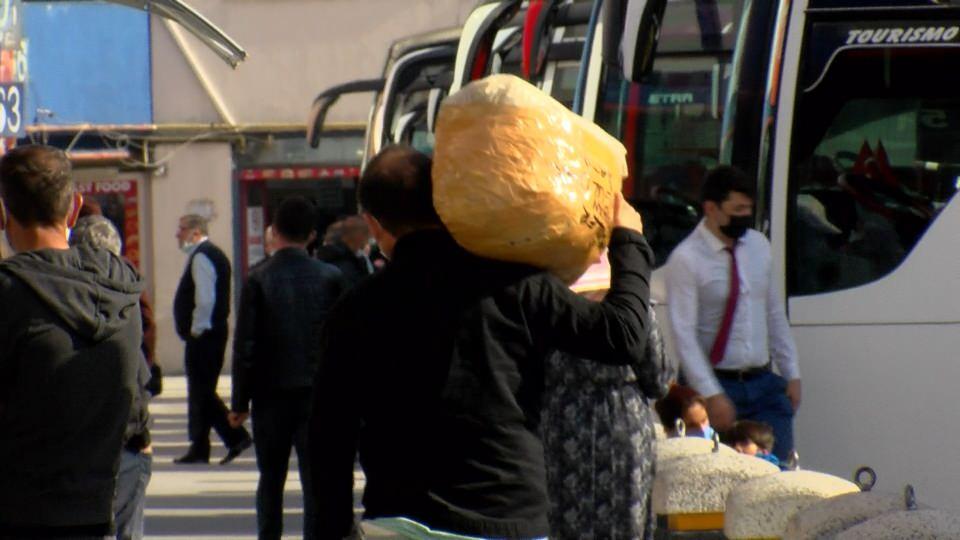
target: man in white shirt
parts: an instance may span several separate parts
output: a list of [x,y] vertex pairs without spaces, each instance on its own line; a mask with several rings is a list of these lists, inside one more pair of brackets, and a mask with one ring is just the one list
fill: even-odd
[[786,317],[782,300],[773,286],[770,244],[765,236],[751,228],[753,221],[753,185],[743,172],[731,167],[719,167],[707,173],[702,192],[704,218],[698,226],[671,254],[666,267],[669,312],[676,347],[687,383],[706,398],[711,425],[718,431],[728,430],[736,419],[749,419],[764,422],[773,427],[776,439],[774,454],[783,461],[793,450],[793,416],[801,401],[801,384],[795,344]]
[[212,426],[228,448],[227,455],[221,461],[221,465],[229,463],[252,444],[251,436],[243,427],[233,428],[228,422],[226,406],[217,394],[216,387],[223,364],[228,335],[227,321],[230,309],[230,288],[231,270],[229,258],[207,238],[207,222],[202,216],[188,215],[180,219],[177,235],[179,246],[189,257],[174,299],[174,318],[178,334],[185,343],[185,366],[188,384],[188,430],[191,443],[188,452],[174,462],[187,464],[208,462],[210,452],[209,433]]

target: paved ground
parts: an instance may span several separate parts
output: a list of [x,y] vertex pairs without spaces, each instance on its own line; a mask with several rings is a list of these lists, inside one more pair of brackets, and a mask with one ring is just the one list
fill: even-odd
[[[253,447],[228,466],[216,464],[225,453],[214,433],[212,441],[214,449],[210,465],[173,465],[172,460],[187,450],[186,407],[186,385],[184,377],[173,376],[164,378],[164,392],[151,402],[151,412],[154,418],[152,433],[155,453],[152,479],[148,489],[146,508],[146,533],[148,539],[162,540],[183,539],[197,540],[218,539],[244,540],[257,538],[254,498],[258,476]],[[295,454],[292,458],[285,494],[284,538],[301,538],[303,511]],[[229,399],[229,378],[223,377],[220,382],[220,396]],[[367,528],[368,538],[390,538],[383,531]],[[361,490],[363,483],[362,474],[358,472],[356,487]]]

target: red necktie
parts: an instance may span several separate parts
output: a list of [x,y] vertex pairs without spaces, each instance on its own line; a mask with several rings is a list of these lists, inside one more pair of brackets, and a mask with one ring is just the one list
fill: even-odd
[[729,293],[725,308],[724,314],[719,331],[710,352],[710,359],[711,365],[715,366],[721,362],[725,354],[731,331],[740,291],[738,267],[735,252],[736,243],[733,247],[724,248],[731,256]]

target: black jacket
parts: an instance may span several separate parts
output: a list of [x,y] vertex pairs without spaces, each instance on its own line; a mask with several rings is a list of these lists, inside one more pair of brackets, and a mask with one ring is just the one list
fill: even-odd
[[350,291],[333,310],[324,329],[309,445],[318,499],[320,538],[340,538],[350,533],[353,516],[353,458],[358,450],[367,481],[363,499],[366,518],[405,516],[440,530],[475,536],[506,538],[542,537],[548,534],[543,451],[538,432],[545,360],[557,349],[601,362],[627,365],[643,353],[646,340],[651,252],[641,234],[617,228],[610,249],[614,285],[602,304],[577,296],[556,278],[528,267],[486,260],[468,254],[444,231],[420,231],[399,240],[391,264]]
[[230,291],[231,269],[229,260],[222,250],[208,240],[199,244],[189,257],[174,298],[174,311],[175,325],[178,335],[184,340],[190,339],[195,305],[195,296],[196,288],[191,271],[195,256],[202,254],[208,258],[213,266],[216,274],[215,295],[215,303],[211,318],[211,331],[226,333],[228,326],[228,318],[230,310]]
[[242,290],[234,344],[232,409],[239,412],[248,412],[250,398],[274,395],[285,390],[311,387],[316,371],[320,328],[334,302],[341,296],[344,286],[342,275],[336,267],[310,258],[306,251],[287,247],[278,251],[250,274]]
[[372,274],[364,258],[351,251],[349,247],[341,241],[336,242],[328,245],[321,246],[317,253],[317,258],[335,266],[341,270],[348,288],[352,288],[364,278]]
[[143,285],[133,266],[105,251],[79,245],[68,250],[44,250],[22,253],[0,262],[0,297],[5,308],[0,311],[0,532],[38,527],[72,527],[110,524],[116,474],[125,433],[131,416],[131,406],[141,389],[136,377],[146,365],[141,350],[142,328],[138,301]]

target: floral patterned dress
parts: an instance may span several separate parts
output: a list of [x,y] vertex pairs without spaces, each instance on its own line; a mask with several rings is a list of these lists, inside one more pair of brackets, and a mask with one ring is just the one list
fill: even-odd
[[[542,429],[545,452],[550,513],[551,539],[653,539],[655,517],[651,511],[651,495],[654,471],[653,446],[655,438],[652,400],[638,383],[637,374],[649,377],[650,369],[638,369],[634,366],[606,366],[557,353],[547,365]],[[652,331],[647,354],[664,354],[659,330]]]

